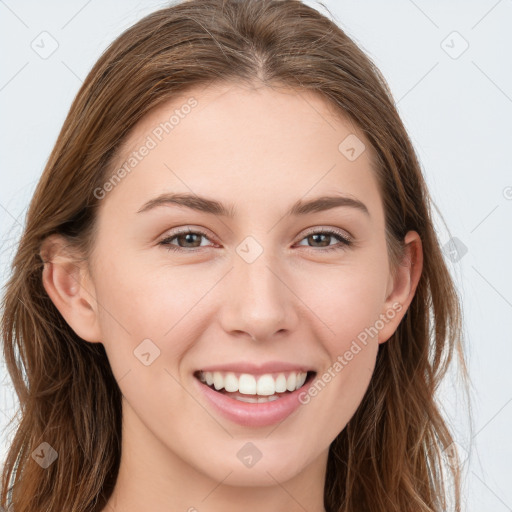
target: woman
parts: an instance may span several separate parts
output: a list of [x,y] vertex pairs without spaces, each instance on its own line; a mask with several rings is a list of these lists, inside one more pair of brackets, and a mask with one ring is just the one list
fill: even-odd
[[460,510],[460,472],[452,437],[433,396],[456,351],[465,376],[459,300],[441,254],[430,211],[431,202],[416,155],[382,76],[365,54],[331,20],[298,1],[191,0],[163,9],[144,18],[115,40],[93,68],[74,101],[33,198],[5,296],[2,329],[6,362],[22,407],[22,417],[5,464],[1,504],[18,512],[63,511],[263,510],[371,512]]

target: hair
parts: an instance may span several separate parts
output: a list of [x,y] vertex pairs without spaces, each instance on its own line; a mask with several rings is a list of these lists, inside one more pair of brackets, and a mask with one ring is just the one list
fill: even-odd
[[[1,327],[4,357],[19,401],[20,416],[2,473],[1,506],[13,505],[15,512],[95,512],[103,509],[115,485],[121,456],[121,393],[102,344],[85,342],[70,328],[46,293],[42,282],[43,258],[39,255],[43,240],[53,233],[60,234],[87,259],[93,247],[99,201],[93,192],[104,183],[128,134],[149,111],[196,87],[222,83],[261,83],[269,87],[285,86],[318,94],[337,112],[354,122],[368,139],[379,163],[374,170],[383,202],[388,253],[394,269],[398,264],[405,234],[412,229],[420,234],[423,250],[423,269],[413,300],[393,336],[379,347],[373,378],[355,414],[329,447],[323,506],[329,512],[437,512],[448,509],[461,511],[461,464],[455,454],[447,465],[443,457],[454,441],[435,395],[456,351],[464,382],[469,378],[464,360],[461,305],[435,233],[429,193],[414,149],[399,116],[388,85],[369,57],[332,20],[298,0],[189,0],[155,11],[125,31],[108,47],[91,70],[75,98],[33,196],[3,297]],[[45,441],[59,453],[58,461],[43,470],[30,455]]]

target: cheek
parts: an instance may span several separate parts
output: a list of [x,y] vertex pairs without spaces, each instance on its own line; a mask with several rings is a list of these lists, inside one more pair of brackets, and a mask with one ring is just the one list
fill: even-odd
[[[211,293],[225,270],[206,265],[171,265],[159,260],[159,264],[151,265],[137,257],[130,259],[126,257],[116,261],[105,259],[96,288],[99,304],[99,314],[104,345],[114,374],[118,380],[130,371],[130,380],[139,379],[143,387],[156,387],[168,390],[169,372],[177,377],[181,361],[200,336],[203,323],[209,321],[216,301],[212,302]],[[138,356],[149,352],[150,367],[144,366]],[[167,385],[161,388],[160,383],[150,381],[159,372]]]
[[183,292],[186,283],[179,283],[180,270],[165,268],[151,268],[143,259],[133,256],[127,251],[119,251],[123,256],[119,258],[103,257],[95,276],[100,318],[105,329],[115,328],[130,332],[134,336],[154,337],[159,338],[172,327],[174,318],[179,315],[184,296]]
[[310,418],[315,418],[315,424],[321,425],[324,430],[322,434],[334,438],[346,425],[358,408],[368,388],[374,369],[379,346],[377,338],[378,332],[376,326],[382,309],[384,281],[379,273],[358,271],[353,267],[339,272],[337,278],[325,281],[323,287],[314,294],[308,296],[308,305],[329,329],[321,329],[325,334],[322,339],[322,344],[328,358],[326,366],[316,377],[316,382],[304,398],[311,410]]
[[327,269],[315,273],[314,277],[304,275],[300,295],[306,298],[306,305],[328,328],[325,338],[328,341],[331,353],[337,352],[360,333],[375,324],[382,310],[385,297],[385,288],[387,276],[381,268],[360,262],[360,264]]
[[[147,272],[143,266],[119,260],[115,264],[107,263],[101,270],[101,276],[96,287],[100,325],[104,344],[114,373],[118,376],[141,364],[138,356],[140,352],[144,354],[149,351],[152,367],[161,366],[166,367],[165,361],[174,361],[186,348],[186,338],[178,335],[182,324],[179,320],[184,318],[197,300],[196,296],[202,292],[194,287],[182,277],[184,272],[177,271]],[[173,337],[173,344],[168,344],[169,337]]]

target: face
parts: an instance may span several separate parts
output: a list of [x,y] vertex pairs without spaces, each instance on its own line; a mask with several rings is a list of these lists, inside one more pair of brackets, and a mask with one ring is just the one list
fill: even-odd
[[[325,464],[329,445],[353,416],[365,393],[373,373],[378,347],[395,331],[411,296],[408,279],[391,278],[386,242],[383,205],[372,166],[372,153],[368,140],[349,120],[340,118],[320,97],[287,89],[253,88],[233,84],[197,89],[153,111],[134,128],[112,168],[122,179],[96,192],[100,199],[97,236],[89,268],[88,288],[93,320],[82,332],[83,338],[103,343],[122,392],[125,428],[155,455],[220,481],[230,472],[231,485],[270,485],[268,474],[283,482],[311,466]],[[333,198],[310,208],[306,204],[324,196]]]

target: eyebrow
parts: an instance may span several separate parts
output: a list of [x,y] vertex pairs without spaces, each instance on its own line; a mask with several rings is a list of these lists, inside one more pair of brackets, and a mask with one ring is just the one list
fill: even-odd
[[[146,202],[136,213],[146,212],[159,206],[167,206],[176,205],[183,206],[198,211],[219,216],[230,218],[234,218],[236,209],[233,204],[225,205],[218,201],[193,194],[164,193]],[[361,211],[369,217],[371,216],[366,205],[357,199],[349,196],[340,194],[335,196],[323,196],[310,200],[298,200],[290,209],[287,215],[298,216],[305,215],[316,212],[324,211],[338,207],[350,207]]]

